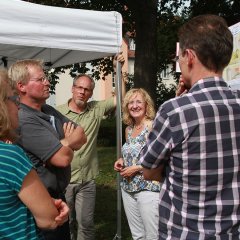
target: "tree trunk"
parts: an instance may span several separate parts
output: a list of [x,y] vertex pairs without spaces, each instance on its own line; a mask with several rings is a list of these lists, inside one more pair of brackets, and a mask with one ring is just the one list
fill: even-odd
[[134,77],[134,86],[144,88],[151,96],[156,103],[156,99],[157,61],[157,46],[156,48],[157,40],[156,34],[157,25],[156,27],[157,15],[157,6],[158,0],[135,0],[137,1],[130,0],[132,6],[131,9],[134,15],[136,27],[136,45],[135,54]]

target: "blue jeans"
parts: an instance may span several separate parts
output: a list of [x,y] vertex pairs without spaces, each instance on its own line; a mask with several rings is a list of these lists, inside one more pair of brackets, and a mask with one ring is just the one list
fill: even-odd
[[158,209],[159,201],[159,192],[146,191],[142,191],[135,193],[131,193],[127,192],[122,189],[122,195],[123,203],[128,222],[131,232],[133,240],[158,240],[158,235],[159,213]]
[[71,238],[71,240],[91,240],[95,239],[94,220],[95,201],[96,195],[96,185],[94,180],[90,181],[79,184],[69,184],[65,193],[67,203],[70,209],[69,219]]

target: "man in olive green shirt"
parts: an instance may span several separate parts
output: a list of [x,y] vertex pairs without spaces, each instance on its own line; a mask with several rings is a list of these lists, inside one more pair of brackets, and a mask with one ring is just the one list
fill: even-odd
[[[59,111],[70,119],[83,127],[84,130],[87,137],[87,143],[82,146],[80,150],[75,151],[74,157],[71,164],[71,180],[66,192],[66,198],[70,211],[70,221],[71,240],[94,240],[94,213],[96,193],[96,188],[95,179],[99,171],[97,155],[97,137],[100,125],[103,118],[107,113],[116,107],[116,96],[115,96],[103,101],[88,101],[92,96],[95,85],[94,81],[89,75],[81,74],[74,79],[72,89],[72,98],[65,104],[58,107]],[[117,60],[123,63],[124,59],[120,54]],[[122,85],[123,90],[122,93],[125,94],[125,84]]]

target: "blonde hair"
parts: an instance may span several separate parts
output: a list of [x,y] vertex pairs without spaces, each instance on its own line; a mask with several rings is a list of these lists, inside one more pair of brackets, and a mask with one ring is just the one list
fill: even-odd
[[17,61],[13,64],[11,66],[8,71],[9,77],[16,83],[20,82],[22,83],[26,83],[28,82],[30,77],[29,75],[28,66],[35,66],[43,68],[43,62],[42,60],[28,59],[24,59],[26,60],[21,60]]
[[3,140],[8,138],[9,137],[12,130],[11,122],[9,116],[7,107],[5,102],[7,98],[8,90],[12,88],[13,90],[14,86],[14,85],[10,78],[9,78],[6,70],[0,69],[0,139]]
[[143,98],[146,104],[146,116],[145,114],[146,119],[151,120],[153,120],[155,117],[156,112],[155,111],[154,107],[154,103],[152,99],[148,93],[142,88],[133,88],[127,92],[123,100],[122,106],[123,118],[123,123],[129,126],[133,126],[134,124],[134,120],[131,116],[128,109],[128,105],[131,97],[135,94],[140,94]]

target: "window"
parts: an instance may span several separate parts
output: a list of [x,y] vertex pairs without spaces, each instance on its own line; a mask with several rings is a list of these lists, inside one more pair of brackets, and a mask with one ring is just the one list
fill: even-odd
[[167,68],[165,69],[161,72],[161,78],[166,79],[170,78],[169,77],[169,73]]
[[134,39],[130,38],[129,39],[129,50],[134,50],[135,52],[135,43]]

